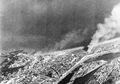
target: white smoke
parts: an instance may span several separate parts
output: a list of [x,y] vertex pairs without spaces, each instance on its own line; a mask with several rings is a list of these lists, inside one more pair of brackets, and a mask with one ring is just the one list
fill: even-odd
[[73,32],[69,32],[69,33],[65,35],[64,40],[63,38],[60,42],[56,43],[55,48],[56,49],[63,49],[65,47],[71,42],[75,41],[76,38],[78,38],[77,32],[75,31],[71,31]]
[[73,45],[71,44],[75,44],[79,43],[79,44],[83,41],[84,41],[87,36],[88,38],[87,34],[89,30],[90,29],[85,28],[87,29],[82,30],[80,29],[76,31],[74,31],[67,33],[63,39],[59,42],[57,42],[54,48],[56,49],[54,50],[61,49],[59,50],[63,49],[66,49],[67,47]]
[[112,18],[114,19],[118,19],[116,20],[120,21],[120,3],[114,7],[112,11]]
[[101,24],[101,23],[96,26],[98,26],[98,30],[96,32],[93,36],[92,40],[89,46],[90,48],[91,46],[103,41],[108,40],[113,38],[118,37],[120,36],[120,3],[114,6],[110,16],[107,18],[105,18],[104,23],[105,24]]

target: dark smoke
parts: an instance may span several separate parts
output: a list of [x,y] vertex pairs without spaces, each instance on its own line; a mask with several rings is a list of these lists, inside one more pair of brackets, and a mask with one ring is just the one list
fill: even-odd
[[2,20],[2,24],[3,28],[1,28],[2,34],[2,49],[20,48],[39,49],[63,49],[75,47],[80,46],[86,46],[90,42],[91,38],[94,33],[96,29],[96,25],[102,22],[108,13],[108,16],[113,6],[114,5],[120,1],[120,0],[0,0],[4,3],[4,8]]

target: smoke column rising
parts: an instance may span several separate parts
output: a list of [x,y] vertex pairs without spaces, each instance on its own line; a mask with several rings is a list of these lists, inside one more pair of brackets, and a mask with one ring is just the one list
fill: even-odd
[[99,23],[103,22],[106,12],[109,13],[109,12],[114,4],[119,2],[119,0],[70,0],[24,0],[1,0],[4,6],[4,9],[2,18],[2,24],[3,28],[1,28],[2,34],[2,40],[1,45],[2,43],[2,49],[21,48],[40,49],[63,49],[70,48],[78,46],[87,45],[89,42],[96,29],[96,25]]
[[105,18],[104,24],[99,23],[98,25],[98,29],[95,34],[94,33],[93,39],[90,44],[90,46],[94,45],[100,42],[111,39],[116,37],[120,37],[120,3],[116,5],[115,5],[112,10],[111,13],[111,15],[109,17]]

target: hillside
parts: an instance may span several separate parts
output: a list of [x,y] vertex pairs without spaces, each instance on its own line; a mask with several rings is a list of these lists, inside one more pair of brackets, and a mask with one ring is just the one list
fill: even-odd
[[110,16],[106,18],[105,19],[104,23],[102,25],[101,23],[97,25],[98,27],[89,44],[85,50],[84,46],[79,46],[75,48],[65,49],[57,51],[55,51],[57,50],[41,52],[43,51],[38,51],[32,50],[34,51],[28,52],[23,49],[16,49],[8,51],[1,52],[0,55],[0,84],[120,84],[120,15],[120,4],[117,4],[113,9]]
[[120,72],[120,47],[120,38],[116,38],[116,39],[109,40],[108,42],[99,43],[99,44],[92,47],[91,51],[88,52],[83,50],[80,48],[71,49],[60,51],[46,53],[42,53],[30,54],[22,50],[18,50],[10,52],[3,54],[1,54],[1,65],[0,70],[1,74],[0,78],[1,84],[58,84],[68,84],[66,83],[73,84],[113,84],[117,81],[119,80]]

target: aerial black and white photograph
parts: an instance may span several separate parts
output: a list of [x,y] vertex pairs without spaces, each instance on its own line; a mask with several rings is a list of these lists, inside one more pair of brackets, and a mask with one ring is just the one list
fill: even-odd
[[120,0],[0,0],[0,84],[120,84]]

